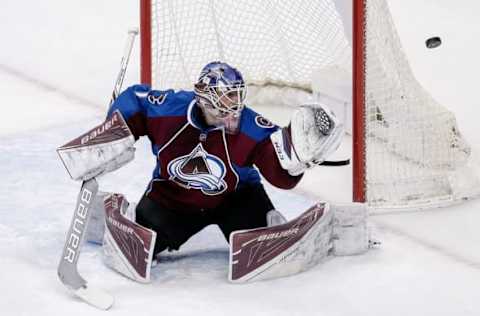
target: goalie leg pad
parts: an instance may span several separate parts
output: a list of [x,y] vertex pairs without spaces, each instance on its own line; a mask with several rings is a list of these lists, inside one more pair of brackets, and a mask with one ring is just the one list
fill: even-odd
[[368,211],[366,205],[362,203],[350,203],[348,204],[330,204],[331,208],[334,214],[334,223],[333,230],[334,238],[333,247],[333,252],[335,256],[355,255],[365,253],[370,248],[371,242],[371,231],[368,222]]
[[[155,232],[136,223],[127,217],[129,208],[126,200],[121,194],[110,194],[105,200],[105,231],[103,245],[103,258],[106,265],[123,275],[131,279],[141,283],[149,283],[156,236]],[[131,214],[133,209],[131,206],[130,211]]]
[[104,199],[111,194],[107,192],[101,192],[99,191],[92,202],[91,209],[90,207],[91,216],[89,224],[87,228],[86,235],[86,240],[89,242],[102,245],[103,241],[103,238],[105,230],[105,216]]
[[[95,197],[90,208],[91,216],[89,224],[87,228],[86,235],[86,240],[92,243],[101,245],[103,242],[105,231],[105,200],[114,193],[108,192],[103,192],[99,191]],[[136,203],[130,203],[127,202],[122,204],[121,214],[131,221],[135,223],[135,215]]]
[[309,269],[325,259],[330,253],[332,249],[333,215],[328,204],[322,202],[313,206],[296,218],[286,223],[275,226],[238,231],[233,232],[230,236],[230,262],[229,281],[236,283],[241,283],[281,277],[295,274]]

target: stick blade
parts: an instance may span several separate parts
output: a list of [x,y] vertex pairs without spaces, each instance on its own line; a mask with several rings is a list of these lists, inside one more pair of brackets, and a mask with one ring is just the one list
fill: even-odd
[[106,292],[101,290],[90,287],[86,284],[85,286],[73,291],[76,296],[80,298],[87,303],[99,309],[104,310],[108,310],[113,306],[114,302],[114,297]]

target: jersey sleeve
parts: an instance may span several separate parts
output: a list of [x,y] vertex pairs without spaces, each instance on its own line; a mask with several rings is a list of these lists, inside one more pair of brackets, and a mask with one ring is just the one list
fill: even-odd
[[253,162],[257,167],[262,175],[268,182],[277,187],[283,189],[290,189],[296,186],[304,174],[297,176],[292,176],[285,170],[281,166],[270,138],[269,137],[257,144],[253,156]]
[[114,111],[119,111],[122,115],[136,140],[140,137],[147,134],[147,117],[145,105],[143,101],[151,90],[149,86],[145,85],[134,85],[123,91],[113,103],[108,113],[108,117],[110,117]]
[[242,127],[242,132],[246,134],[249,138],[256,142],[255,146],[249,157],[251,162],[257,167],[262,175],[268,182],[277,187],[283,189],[290,189],[296,186],[302,177],[302,175],[296,176],[292,176],[285,170],[281,166],[275,151],[274,146],[270,139],[270,135],[279,129],[280,127],[259,114],[248,108],[244,108],[244,115],[245,115]]

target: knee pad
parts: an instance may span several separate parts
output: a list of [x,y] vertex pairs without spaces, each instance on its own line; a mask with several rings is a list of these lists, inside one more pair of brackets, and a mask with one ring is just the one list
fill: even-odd
[[[103,192],[99,191],[95,197],[92,203],[91,208],[91,217],[88,226],[87,225],[86,237],[85,237],[87,241],[92,243],[102,245],[105,231],[105,200],[114,193],[108,192]],[[125,202],[120,210],[121,214],[131,221],[135,222],[135,215],[136,203],[129,203],[125,198]]]
[[142,283],[146,283],[150,282],[150,271],[153,258],[156,236],[155,232],[136,223],[130,218],[134,212],[133,205],[129,205],[125,198],[120,194],[109,194],[105,200],[105,229],[103,241],[103,259],[105,264],[112,269],[129,278]]

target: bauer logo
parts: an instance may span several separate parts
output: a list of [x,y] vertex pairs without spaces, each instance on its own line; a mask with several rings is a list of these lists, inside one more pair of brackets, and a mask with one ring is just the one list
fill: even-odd
[[285,231],[266,234],[262,235],[258,237],[257,241],[268,241],[270,240],[282,238],[289,237],[298,233],[299,232],[299,228],[293,228]]
[[67,244],[64,255],[64,260],[73,263],[78,253],[77,251],[81,241],[81,237],[85,228],[89,205],[92,197],[92,193],[89,189],[84,188],[81,193],[81,197],[76,211],[74,217],[70,231],[70,235],[69,235],[67,240]]
[[114,115],[108,120],[104,122],[104,123],[97,127],[81,138],[81,143],[82,145],[94,139],[103,134],[107,131],[111,129],[114,124],[118,121],[118,114],[114,112]]
[[127,234],[133,234],[134,232],[134,230],[130,227],[114,219],[113,217],[109,216],[107,218],[108,223],[114,226],[118,229],[122,231]]
[[174,181],[179,185],[188,189],[196,189],[207,195],[215,195],[220,194],[227,189],[227,185],[224,179],[226,172],[226,167],[222,160],[216,156],[207,153],[201,144],[198,144],[190,154],[176,158],[168,164],[167,169],[170,176],[170,180]]

